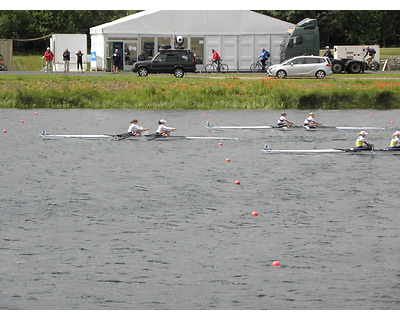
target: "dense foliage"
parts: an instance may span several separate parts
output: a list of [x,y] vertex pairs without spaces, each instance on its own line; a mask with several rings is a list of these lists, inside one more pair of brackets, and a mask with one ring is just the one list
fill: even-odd
[[115,20],[128,15],[136,13],[138,11],[118,10],[9,10],[5,11],[0,11],[0,39],[13,39],[14,52],[33,53],[42,52],[48,46],[49,40],[46,38],[30,41],[17,41],[23,39],[34,39],[57,33],[80,33],[87,34],[89,39],[89,29],[94,26]]
[[[400,11],[396,10],[284,10],[262,11],[258,12],[295,24],[305,18],[317,18],[320,26],[321,46],[351,44],[355,45],[372,44],[378,44],[385,47],[394,46],[400,46]],[[137,12],[138,10],[50,10],[6,10],[0,12],[0,38],[17,40],[37,38],[56,33],[87,33],[90,42],[89,31],[91,27],[117,19]],[[14,52],[42,52],[48,43],[48,38],[34,41],[14,41]]]

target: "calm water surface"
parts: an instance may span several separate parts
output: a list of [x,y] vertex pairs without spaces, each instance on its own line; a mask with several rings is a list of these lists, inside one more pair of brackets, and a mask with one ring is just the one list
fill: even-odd
[[[354,146],[357,131],[230,131],[211,133],[204,126],[206,121],[221,125],[256,125],[275,124],[280,111],[206,111],[207,115],[199,111],[72,110],[0,110],[0,130],[8,130],[0,135],[1,156],[0,167],[0,260],[0,309],[126,309],[137,310],[174,309],[306,309],[400,309],[399,203],[399,155],[367,155],[329,154],[309,155],[265,154],[260,149],[266,144],[272,148],[325,148]],[[133,118],[154,131],[160,118],[165,118],[168,125],[179,128],[176,134],[192,136],[238,136],[238,141],[198,141],[80,141],[74,140],[44,141],[38,135],[42,130],[59,134],[95,134],[124,132]],[[394,127],[400,123],[400,111],[358,111],[318,111],[315,117],[328,125],[356,125]],[[378,147],[387,147],[394,129],[370,132],[367,138]],[[300,124],[305,119],[308,111],[288,111],[288,118]],[[270,266],[275,259],[281,262],[280,268]],[[252,211],[259,211],[259,217],[252,216]]]

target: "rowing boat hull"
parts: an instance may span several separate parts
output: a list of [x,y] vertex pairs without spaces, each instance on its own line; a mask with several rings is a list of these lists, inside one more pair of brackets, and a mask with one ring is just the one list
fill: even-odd
[[240,130],[265,130],[270,129],[268,130],[274,129],[285,130],[298,129],[302,129],[310,131],[329,130],[355,130],[359,131],[364,130],[386,130],[382,127],[360,127],[328,126],[319,126],[315,128],[311,127],[305,127],[301,125],[294,125],[290,127],[267,126],[215,126],[207,125],[205,127],[211,130],[229,130],[233,129]]
[[374,154],[378,153],[389,154],[396,154],[400,155],[400,149],[376,149],[372,150],[364,149],[356,149],[352,148],[346,149],[309,149],[303,150],[275,149],[263,148],[262,151],[268,153],[272,153],[301,154],[318,154],[329,153],[334,154],[332,153],[351,154]]
[[206,137],[184,136],[164,136],[151,134],[147,135],[137,136],[129,135],[131,136],[117,135],[108,135],[104,134],[100,135],[59,135],[43,133],[39,135],[44,139],[54,140],[61,139],[72,139],[95,140],[102,140],[106,139],[111,140],[139,140],[144,141],[157,140],[161,141],[166,140],[223,140],[236,140],[239,138],[225,137]]

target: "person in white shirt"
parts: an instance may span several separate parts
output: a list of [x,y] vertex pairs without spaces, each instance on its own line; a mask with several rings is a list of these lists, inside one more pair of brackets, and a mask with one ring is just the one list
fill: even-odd
[[307,128],[316,128],[320,123],[316,121],[315,121],[314,117],[314,113],[309,113],[309,115],[304,121],[304,122],[303,126]]
[[286,117],[286,113],[282,113],[280,117],[279,117],[277,122],[277,126],[281,128],[282,127],[289,127],[294,124],[293,123],[293,122],[287,120]]
[[138,121],[138,120],[136,119],[132,120],[127,132],[132,133],[132,135],[141,135],[142,132],[148,130],[148,128],[144,128],[138,125]]
[[164,124],[167,122],[163,119],[162,118],[159,122],[159,126],[157,130],[156,131],[156,135],[165,135],[169,136],[171,131],[173,131],[177,130],[176,128],[168,127]]

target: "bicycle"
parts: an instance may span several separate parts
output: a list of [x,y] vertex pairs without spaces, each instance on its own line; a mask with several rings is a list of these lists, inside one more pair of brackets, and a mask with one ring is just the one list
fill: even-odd
[[259,60],[250,65],[250,71],[253,72],[257,72],[266,71],[266,70],[270,65],[269,60],[266,61],[264,70],[263,71],[263,66]]
[[379,71],[380,67],[379,63],[375,60],[372,60],[370,64],[368,62],[368,58],[366,62],[364,58],[363,61],[365,64],[365,68],[366,70]]
[[[205,71],[209,73],[213,73],[217,72],[218,68],[217,64],[215,61],[211,61],[211,63],[206,65],[205,67]],[[220,63],[220,72],[225,73],[226,73],[230,70],[229,69],[228,65],[224,63]],[[222,61],[221,59],[220,61]]]

